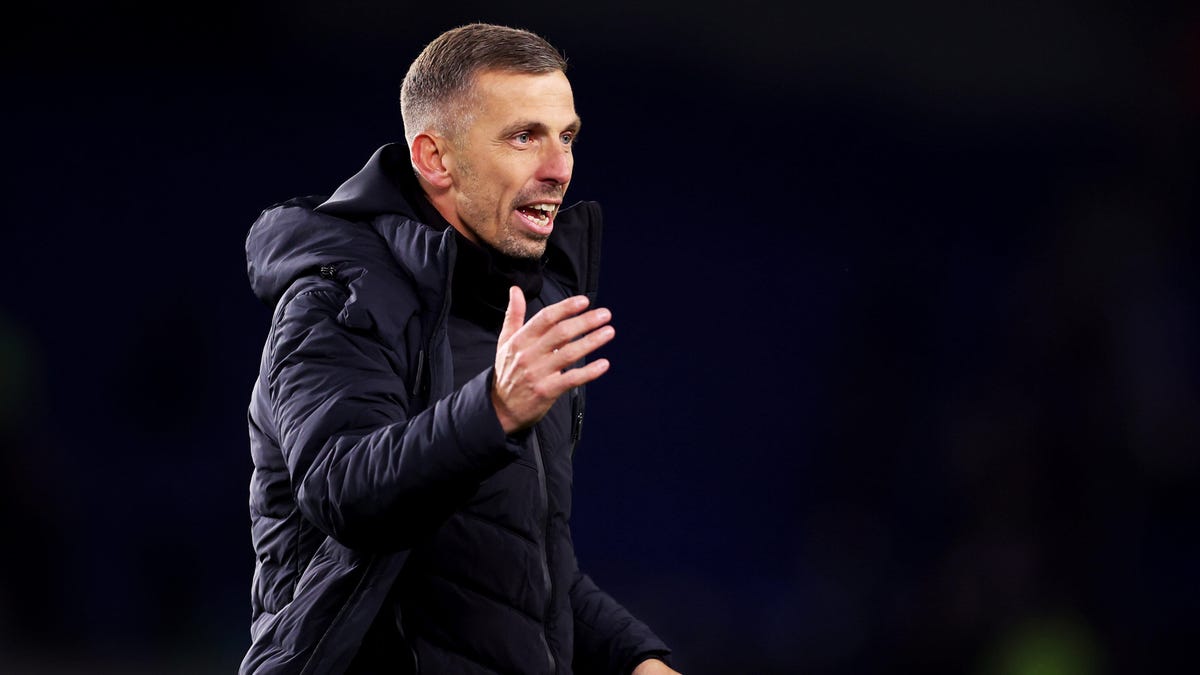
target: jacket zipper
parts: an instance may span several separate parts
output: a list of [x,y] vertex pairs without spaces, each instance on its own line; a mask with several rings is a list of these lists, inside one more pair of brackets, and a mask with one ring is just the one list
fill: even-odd
[[542,451],[542,445],[540,441],[540,429],[535,425],[534,432],[530,436],[533,446],[539,482],[539,493],[543,510],[545,515],[542,525],[542,544],[540,554],[540,558],[547,597],[542,628],[541,637],[546,653],[551,673],[557,672],[557,666],[555,658],[548,644],[546,623],[549,619],[553,606],[554,585],[550,572],[548,547],[549,541],[550,513],[545,462]]
[[583,395],[579,387],[571,388],[572,416],[570,442],[571,455],[573,455],[576,445],[581,438],[582,425],[584,420],[585,404]]

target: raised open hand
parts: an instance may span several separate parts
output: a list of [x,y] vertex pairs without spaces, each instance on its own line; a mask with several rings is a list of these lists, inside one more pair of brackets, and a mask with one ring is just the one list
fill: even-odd
[[545,415],[558,397],[573,387],[595,380],[609,369],[608,359],[598,359],[578,368],[567,368],[610,341],[616,332],[610,324],[611,314],[605,307],[585,311],[589,303],[585,296],[574,296],[544,308],[524,324],[526,305],[522,291],[515,286],[509,289],[509,302],[498,340],[491,397],[500,422],[507,435],[533,425]]

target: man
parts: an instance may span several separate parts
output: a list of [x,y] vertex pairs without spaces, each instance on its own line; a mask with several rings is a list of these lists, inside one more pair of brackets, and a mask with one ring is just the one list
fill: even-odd
[[538,35],[510,28],[475,23],[446,32],[423,49],[406,74],[401,99],[407,147],[387,144],[329,198],[301,198],[264,210],[246,240],[251,287],[275,312],[250,406],[252,534],[257,560],[252,592],[252,644],[242,664],[242,673],[668,673],[666,645],[577,569],[569,528],[571,459],[585,412],[582,385],[603,375],[609,362],[587,357],[614,336],[608,310],[594,307],[601,217],[592,202],[562,208],[573,167],[572,146],[580,125],[562,56]]

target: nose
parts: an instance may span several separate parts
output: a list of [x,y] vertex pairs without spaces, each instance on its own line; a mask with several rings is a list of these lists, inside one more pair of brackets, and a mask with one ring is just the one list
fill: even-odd
[[573,169],[573,155],[569,146],[564,146],[554,143],[549,143],[543,150],[540,157],[537,177],[539,181],[559,185],[566,185],[570,181]]

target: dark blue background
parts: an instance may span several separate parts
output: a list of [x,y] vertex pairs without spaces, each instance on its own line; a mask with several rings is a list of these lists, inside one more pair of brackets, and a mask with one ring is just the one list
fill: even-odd
[[475,19],[533,28],[566,52],[583,126],[570,198],[601,200],[607,220],[601,300],[614,311],[613,370],[591,388],[585,439],[576,456],[575,542],[584,568],[674,645],[684,673],[1032,673],[1163,672],[1200,638],[1197,528],[1200,419],[1197,205],[1200,98],[1200,16],[1192,3],[837,2],[783,9],[751,0],[720,10],[658,0],[627,7],[529,1],[511,12],[480,1],[414,6],[376,1],[341,3],[56,4],[8,27],[3,60],[6,181],[1,246],[6,291],[0,304],[0,503],[5,525],[0,566],[0,667],[9,672],[233,672],[248,641],[250,571],[245,411],[270,313],[249,292],[242,247],[247,228],[263,207],[298,194],[328,194],[381,144],[402,138],[397,99],[406,65],[437,32]]

